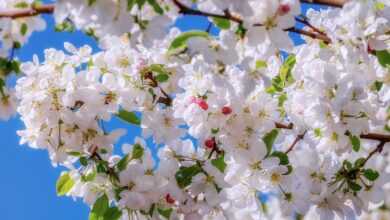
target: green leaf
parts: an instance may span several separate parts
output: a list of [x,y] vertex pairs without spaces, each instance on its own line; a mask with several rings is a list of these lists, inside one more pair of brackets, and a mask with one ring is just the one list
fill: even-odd
[[147,0],[147,2],[148,2],[151,7],[152,5],[152,7],[156,13],[160,14],[160,15],[164,13],[163,9],[162,9],[158,3],[157,4],[156,0]]
[[90,215],[90,220],[91,220],[91,215],[93,215],[97,217],[103,217],[107,210],[108,210],[109,206],[109,200],[106,194],[104,194],[96,200],[92,208]]
[[160,74],[155,77],[155,78],[158,82],[162,83],[168,81],[169,77],[169,75],[165,74]]
[[288,171],[282,175],[288,175],[292,173],[293,169],[294,168],[290,165],[285,166],[287,167]]
[[85,157],[80,157],[79,160],[80,164],[84,166],[87,166],[88,164],[88,159]]
[[389,67],[390,69],[390,55],[389,51],[385,50],[381,50],[383,51],[377,51],[375,52],[379,62],[383,67]]
[[375,92],[379,92],[382,88],[383,86],[383,82],[379,81],[375,81],[372,86],[372,90],[377,91]]
[[343,167],[348,171],[352,169],[353,167],[352,168],[352,163],[346,160],[344,160],[343,163]]
[[279,132],[277,129],[273,129],[273,130],[266,134],[265,134],[263,138],[262,138],[266,146],[267,150],[267,156],[271,153],[273,145],[278,135],[278,131]]
[[127,10],[130,11],[132,9],[136,2],[135,0],[127,0]]
[[96,176],[96,172],[94,172],[96,171],[92,172],[86,175],[82,175],[81,178],[83,182],[89,182],[94,180]]
[[215,167],[221,172],[224,173],[225,170],[227,165],[226,164],[224,160],[224,155],[219,156],[218,158],[211,160],[211,164]]
[[384,10],[386,5],[384,3],[380,2],[376,2],[375,5],[375,9],[379,11],[383,10],[383,8]]
[[64,22],[60,23],[55,26],[55,31],[58,32],[74,32],[75,30],[75,26],[69,21],[65,20]]
[[289,55],[283,64],[280,70],[280,73],[279,73],[281,81],[283,82],[283,87],[287,86],[293,83],[294,81],[294,80],[291,73],[292,70],[295,65],[296,61],[296,57],[294,54],[290,54],[292,55]]
[[96,167],[97,172],[100,173],[105,173],[107,172],[109,168],[108,166],[108,162],[103,160],[99,161],[98,160]]
[[119,171],[121,171],[125,170],[127,166],[130,161],[129,159],[129,155],[127,153],[116,165]]
[[122,211],[121,211],[116,207],[111,207],[109,208],[108,208],[104,214],[104,220],[119,220],[122,215]]
[[96,3],[97,0],[88,0],[87,3],[88,6],[92,6],[95,2]]
[[169,219],[171,214],[173,210],[172,208],[162,209],[164,208],[158,208],[157,210],[160,215],[167,219]]
[[132,124],[139,125],[141,124],[141,121],[134,112],[129,112],[125,110],[119,110],[119,113],[118,111],[117,117],[118,117],[124,121],[125,121]]
[[262,60],[257,60],[256,63],[256,69],[267,68],[267,66],[268,66],[266,61]]
[[351,134],[349,135],[349,139],[352,145],[353,150],[356,152],[358,152],[360,149],[360,141],[359,137],[355,136]]
[[375,181],[379,176],[379,172],[376,171],[372,169],[365,169],[363,173],[363,174],[367,179],[371,181]]
[[75,157],[80,157],[81,155],[81,153],[76,151],[70,151],[72,152],[67,152],[67,154]]
[[362,188],[360,185],[355,182],[349,181],[348,184],[349,188],[356,192],[361,190]]
[[137,4],[139,9],[142,9],[143,5],[144,6],[146,2],[146,0],[136,0],[136,4]]
[[218,28],[223,29],[230,29],[231,25],[230,20],[222,18],[215,17],[214,19],[213,17],[213,22]]
[[29,6],[29,4],[25,2],[19,2],[13,5],[15,6],[13,7],[18,8],[28,8]]
[[172,55],[180,52],[187,48],[187,41],[191,38],[195,37],[208,38],[209,36],[210,35],[206,32],[202,31],[189,31],[181,34],[172,41],[170,45],[168,50],[168,54]]
[[160,74],[164,74],[168,75],[171,73],[165,69],[164,65],[160,64],[153,64],[149,66],[150,71]]
[[20,32],[22,36],[25,36],[28,30],[28,27],[26,23],[23,23],[20,28]]
[[323,49],[328,47],[328,46],[325,42],[321,40],[322,41],[319,41],[320,48]]
[[136,143],[137,144],[134,144],[132,151],[132,158],[130,159],[139,159],[143,157],[144,153],[144,149],[140,144]]
[[269,156],[274,157],[278,157],[280,161],[280,165],[288,165],[289,163],[289,159],[286,153],[278,151],[275,151]]
[[74,185],[75,184],[73,179],[70,177],[69,173],[66,172],[62,174],[57,181],[56,186],[57,195],[59,196],[63,196],[64,195],[70,191]]
[[175,177],[177,183],[180,188],[184,188],[188,186],[192,183],[192,178],[196,175],[202,171],[202,168],[197,165],[192,165],[194,166],[186,167],[180,167],[178,171],[176,172]]
[[363,166],[364,166],[364,164],[366,160],[365,158],[361,158],[357,159],[354,163],[355,168],[359,168]]

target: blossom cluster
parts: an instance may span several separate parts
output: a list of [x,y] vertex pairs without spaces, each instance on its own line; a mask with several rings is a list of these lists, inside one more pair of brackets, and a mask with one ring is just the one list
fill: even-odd
[[[306,16],[301,15],[301,3],[297,0],[263,0],[237,1],[207,0],[189,1],[130,0],[126,1],[106,0],[58,0],[56,4],[54,14],[57,24],[64,28],[70,25],[96,37],[101,50],[95,54],[90,46],[76,47],[70,43],[64,43],[65,50],[47,49],[41,62],[36,55],[32,61],[23,63],[19,68],[24,75],[16,83],[16,98],[12,98],[12,104],[0,105],[0,118],[7,118],[18,100],[17,109],[26,128],[18,131],[22,144],[26,143],[33,148],[46,149],[53,164],[65,166],[68,170],[61,175],[57,183],[57,194],[81,199],[91,207],[90,219],[286,219],[292,218],[303,219],[372,219],[390,215],[390,145],[390,34],[390,2],[383,0],[360,0],[347,2],[341,9],[331,8],[319,11],[309,10]],[[207,16],[211,24],[221,29],[216,37],[202,30],[183,32],[171,26],[184,14]],[[104,127],[114,118],[118,118],[139,128],[142,135],[118,147],[118,140],[127,132],[122,127],[108,132]],[[296,20],[308,25],[298,33],[304,34],[305,44],[295,46],[288,32],[296,32]],[[9,93],[3,85],[2,96]],[[159,148],[157,153],[151,150],[152,145]]]

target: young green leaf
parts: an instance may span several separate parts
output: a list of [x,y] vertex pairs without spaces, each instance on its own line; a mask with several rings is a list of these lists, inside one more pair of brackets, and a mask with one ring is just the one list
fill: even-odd
[[226,164],[224,160],[224,156],[222,155],[217,158],[212,160],[211,159],[211,164],[215,167],[221,172],[224,173],[225,170],[227,165]]
[[28,27],[26,23],[23,23],[20,28],[20,32],[22,36],[26,35],[27,31],[28,31]]
[[213,17],[213,22],[218,28],[223,29],[230,29],[231,25],[230,20],[222,18],[215,17],[214,19]]
[[139,159],[143,157],[144,153],[144,149],[140,144],[136,143],[137,144],[134,144],[132,151],[132,155],[131,159]]
[[158,208],[157,210],[160,215],[167,219],[170,219],[171,214],[173,210],[172,208],[162,209],[164,208]]
[[70,177],[69,173],[66,172],[62,174],[57,181],[56,186],[57,195],[59,196],[63,196],[64,195],[70,191],[74,185],[75,184],[73,179]]
[[349,139],[352,145],[353,150],[356,152],[358,152],[360,149],[360,141],[359,137],[355,136],[351,134],[349,135]]
[[109,200],[106,194],[104,194],[96,200],[93,206],[90,214],[93,214],[97,216],[104,216],[109,207]]
[[379,176],[379,172],[376,171],[372,169],[365,169],[363,173],[363,174],[367,179],[371,181],[375,181]]
[[202,31],[189,31],[183,33],[174,39],[171,43],[168,50],[168,54],[172,55],[180,52],[187,48],[187,41],[191,38],[197,37],[206,38],[206,40],[209,36],[210,35],[206,32]]
[[265,134],[263,138],[262,138],[266,146],[267,150],[267,155],[269,155],[271,153],[273,145],[278,135],[278,133],[279,133],[277,129],[273,129],[273,130],[266,134]]
[[129,112],[125,110],[119,110],[118,114],[116,114],[117,116],[118,117],[124,121],[132,124],[139,125],[141,124],[141,121],[138,117],[134,112]]
[[269,156],[274,157],[278,157],[280,161],[280,165],[288,165],[289,163],[289,159],[286,153],[278,151],[275,151]]
[[129,159],[129,155],[127,153],[116,165],[117,169],[120,171],[121,171],[125,170],[127,166],[130,161]]
[[375,53],[378,59],[378,61],[383,67],[387,67],[390,68],[390,52],[386,50],[381,50],[383,51],[376,51]]
[[119,210],[118,207],[109,207],[104,214],[104,218],[102,219],[107,220],[119,220],[122,215],[122,211]]
[[153,10],[157,13],[161,15],[162,14],[165,12],[163,10],[157,1],[155,0],[147,0],[148,3],[151,7],[152,5]]
[[178,171],[177,171],[175,175],[176,181],[178,185],[180,188],[184,188],[188,186],[192,183],[192,178],[196,175],[202,171],[202,168],[197,165],[192,165],[194,166],[186,167],[180,167]]
[[280,73],[279,73],[281,80],[283,83],[283,87],[286,86],[287,86],[294,82],[291,71],[295,65],[296,61],[296,57],[294,54],[290,54],[292,55],[289,55],[283,64],[280,70]]

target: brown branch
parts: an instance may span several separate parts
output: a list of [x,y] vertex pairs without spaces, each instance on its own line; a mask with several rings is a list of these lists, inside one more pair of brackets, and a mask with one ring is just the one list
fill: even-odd
[[318,39],[323,41],[328,44],[331,43],[331,39],[325,35],[319,34],[312,32],[300,29],[293,27],[285,30],[287,31],[303,35],[310,37],[314,39]]
[[301,134],[297,135],[296,139],[295,139],[291,145],[286,151],[285,153],[287,154],[292,151],[298,142],[303,139],[305,135],[307,132],[307,130],[306,130]]
[[219,14],[211,13],[193,9],[180,2],[179,0],[172,0],[175,5],[179,8],[179,13],[190,15],[194,15],[210,17],[226,19],[233,21],[237,23],[242,23],[243,21],[242,19],[233,15],[227,10],[225,10],[223,15]]
[[301,0],[301,2],[306,3],[312,4],[316,4],[328,6],[337,7],[341,7],[348,1],[346,0]]
[[[381,152],[383,148],[386,143],[390,142],[390,135],[385,134],[373,133],[365,133],[367,134],[362,134],[359,136],[361,139],[365,139],[369,140],[378,141],[380,142],[378,146],[375,151],[370,153],[369,158],[373,155],[370,154],[374,154],[377,152]],[[289,130],[293,129],[294,125],[291,123],[287,125],[282,123],[275,122],[275,127],[281,129],[287,129]],[[297,137],[289,148],[286,152],[287,153],[291,151],[299,140],[303,139],[304,136],[307,131],[306,131],[302,134],[297,136]],[[345,135],[348,136],[351,134],[348,130],[346,133],[345,131]]]
[[[18,9],[6,11],[0,11],[0,18],[8,17],[13,19],[27,17],[35,16],[41,14],[50,14],[54,12],[54,4],[49,4],[45,5],[34,5],[30,8],[24,9]],[[233,21],[237,23],[242,24],[243,20],[237,16],[233,15],[227,10],[224,11],[224,14],[218,14],[200,11],[187,6],[178,0],[172,0],[175,5],[179,8],[179,13],[190,15],[194,15],[210,17],[226,19]],[[326,35],[318,34],[303,30],[293,28],[284,30],[287,31],[293,32],[308,36],[313,38],[322,40],[327,43],[330,43],[330,39]]]
[[317,32],[317,33],[322,35],[326,35],[327,34],[311,24],[307,19],[308,18],[303,17],[305,18],[296,17],[295,19],[296,21],[301,23],[309,27],[309,28],[315,32]]
[[[232,15],[229,10],[225,10],[223,14],[218,14],[206,12],[194,9],[182,3],[178,0],[172,0],[175,5],[179,8],[179,13],[189,15],[194,15],[201,16],[218,18],[227,19],[234,22],[241,24],[243,23],[243,20],[239,17]],[[293,32],[313,38],[322,40],[326,43],[331,43],[331,40],[325,34],[321,33],[314,33],[309,31],[297,29],[295,28],[288,28],[290,29],[285,29],[285,31]],[[260,26],[262,24],[256,24],[256,26]]]
[[366,163],[373,155],[377,153],[381,153],[385,144],[387,143],[383,141],[381,141],[374,150],[369,153],[369,154],[365,159],[361,166],[363,167]]
[[287,125],[282,123],[276,122],[275,123],[275,127],[281,129],[293,129],[293,124],[291,123],[287,124]]
[[46,5],[34,5],[30,8],[22,9],[9,10],[5,11],[0,11],[0,18],[4,18],[6,17],[14,19],[19,18],[35,16],[41,14],[50,14],[54,12],[54,4],[48,4]]

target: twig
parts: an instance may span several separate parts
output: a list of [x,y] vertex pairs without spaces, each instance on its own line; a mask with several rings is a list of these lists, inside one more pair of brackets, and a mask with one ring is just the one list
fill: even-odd
[[[194,9],[191,8],[182,3],[178,0],[172,0],[175,5],[179,8],[179,13],[185,14],[188,15],[195,15],[208,17],[212,17],[225,19],[241,24],[243,23],[243,21],[240,17],[232,15],[229,10],[225,10],[223,14],[218,14],[206,12]],[[324,34],[314,33],[309,31],[297,29],[295,28],[288,28],[290,29],[285,29],[285,31],[293,32],[313,38],[322,40],[326,43],[331,43],[331,39]],[[260,24],[256,24],[257,27]]]
[[369,155],[367,156],[362,164],[362,168],[366,163],[373,155],[377,153],[381,153],[385,144],[387,143],[383,141],[381,141],[375,149],[369,153]]
[[328,6],[337,7],[341,7],[348,1],[346,0],[301,0],[301,2],[312,4],[316,4]]
[[30,8],[22,9],[17,9],[4,11],[0,11],[0,18],[8,17],[13,19],[27,17],[35,16],[41,14],[50,14],[54,12],[54,4],[49,4],[45,5],[34,5]]
[[287,154],[292,151],[298,142],[303,139],[305,135],[307,132],[307,130],[306,130],[301,134],[297,135],[296,139],[295,139],[291,145],[286,151],[285,153]]
[[314,39],[319,39],[323,41],[328,44],[331,43],[331,39],[325,35],[320,34],[311,32],[309,31],[304,30],[295,28],[296,27],[292,27],[284,30],[287,31],[291,32],[296,33],[310,37]]
[[296,17],[295,19],[296,21],[301,23],[307,26],[312,30],[315,32],[317,32],[317,33],[322,35],[326,35],[327,34],[311,24],[305,17],[301,16],[302,17]]

